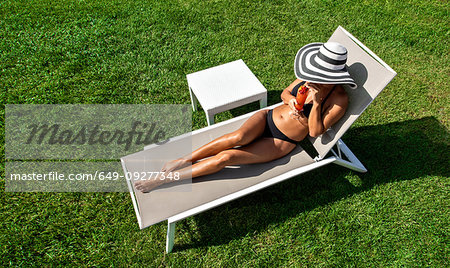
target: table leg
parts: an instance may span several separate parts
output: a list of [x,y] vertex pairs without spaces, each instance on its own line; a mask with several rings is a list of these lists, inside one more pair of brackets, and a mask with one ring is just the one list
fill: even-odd
[[213,123],[214,125],[214,114],[210,113],[211,112],[206,111],[206,114],[208,126],[212,125]]
[[195,95],[190,87],[189,86],[189,91],[192,105],[193,109],[193,111],[197,111],[197,105],[198,101]]
[[267,107],[267,95],[263,97],[260,101],[260,107],[261,109]]

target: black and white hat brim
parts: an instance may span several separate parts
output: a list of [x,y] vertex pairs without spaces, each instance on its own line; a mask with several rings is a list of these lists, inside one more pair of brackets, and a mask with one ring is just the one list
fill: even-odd
[[[346,68],[345,63],[337,70],[332,68],[328,68],[324,67],[325,63],[317,56],[318,52],[323,43],[311,43],[301,48],[297,53],[294,64],[294,69],[296,77],[302,80],[311,82],[315,83],[328,84],[348,84],[352,88],[356,88],[357,86],[355,82],[351,77]],[[317,63],[321,60],[321,64]],[[338,66],[337,64],[332,67]]]

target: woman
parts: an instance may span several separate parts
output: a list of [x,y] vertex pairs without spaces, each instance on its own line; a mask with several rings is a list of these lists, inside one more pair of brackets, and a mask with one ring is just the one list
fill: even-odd
[[[301,48],[295,57],[294,69],[297,79],[284,90],[281,95],[284,105],[279,106],[272,110],[261,110],[252,115],[238,130],[220,137],[194,151],[191,155],[166,163],[161,171],[170,175],[171,172],[178,173],[180,179],[193,178],[214,173],[229,165],[237,165],[268,162],[285,156],[295,148],[297,143],[305,138],[308,134],[313,137],[317,137],[323,133],[343,116],[348,106],[348,97],[341,84],[349,84],[353,89],[357,86],[346,70],[347,50],[341,44],[329,42],[330,43],[311,43]],[[297,91],[302,84],[310,89],[303,109],[300,113],[295,109]],[[135,182],[136,189],[145,192],[149,191],[165,182],[164,180],[157,179]]]

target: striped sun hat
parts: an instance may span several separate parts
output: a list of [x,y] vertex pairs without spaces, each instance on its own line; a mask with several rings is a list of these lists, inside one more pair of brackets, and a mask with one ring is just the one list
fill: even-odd
[[357,86],[355,82],[351,77],[346,68],[347,54],[347,49],[341,44],[333,42],[328,42],[326,43],[311,43],[301,48],[297,53],[295,58],[294,69],[296,77],[302,80],[316,83],[327,84],[347,84],[352,88],[356,88]]

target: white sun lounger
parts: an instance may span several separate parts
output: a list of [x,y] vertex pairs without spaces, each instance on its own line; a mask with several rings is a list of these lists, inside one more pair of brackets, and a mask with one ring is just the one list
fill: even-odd
[[[127,181],[139,225],[141,229],[162,221],[168,220],[166,251],[171,252],[174,243],[175,223],[180,220],[207,210],[261,189],[322,166],[333,163],[346,167],[359,172],[363,172],[367,170],[340,139],[358,117],[395,76],[396,72],[359,41],[344,29],[339,26],[329,40],[343,44],[348,49],[348,70],[358,85],[357,89],[346,88],[350,100],[348,109],[343,118],[330,129],[318,138],[309,138],[318,154],[314,159],[299,146],[286,156],[280,159],[267,163],[261,164],[243,165],[238,167],[227,167],[218,173],[194,179],[192,183],[192,191],[186,192],[163,192],[159,191],[144,193],[134,190],[133,181]],[[190,133],[172,139],[163,146],[165,152],[173,151],[173,159],[181,156],[176,154],[178,144],[184,140],[192,139],[192,148],[197,148],[222,135],[238,129],[255,111]],[[126,156],[121,159],[124,172],[140,172],[148,170],[150,164],[144,160],[158,154],[162,146],[150,145],[140,152]],[[265,109],[270,109],[282,104],[280,103]],[[327,157],[330,150],[333,154]]]

